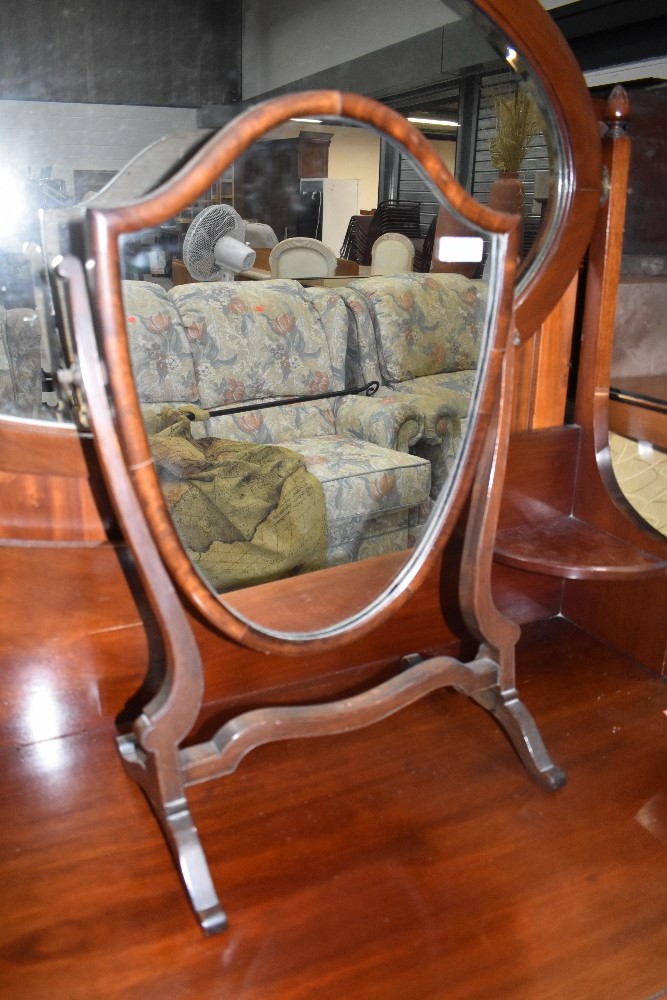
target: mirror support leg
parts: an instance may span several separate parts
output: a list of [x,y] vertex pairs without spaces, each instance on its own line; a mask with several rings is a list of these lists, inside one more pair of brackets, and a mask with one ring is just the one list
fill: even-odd
[[[177,749],[169,767],[159,752],[147,755],[138,749],[134,737],[122,736],[118,738],[118,748],[128,774],[141,788],[157,820],[170,851],[193,909],[203,931],[209,936],[227,928],[227,918],[221,907],[212,879],[203,847],[186,798]],[[175,776],[175,785],[180,786],[181,794],[171,799],[165,798],[164,777],[169,773]]]
[[500,375],[499,402],[490,423],[475,477],[462,557],[460,592],[461,609],[467,626],[480,643],[478,657],[486,656],[498,664],[499,672],[498,685],[483,691],[471,693],[470,697],[492,714],[509,739],[529,773],[547,790],[556,790],[566,782],[566,774],[551,761],[534,719],[518,696],[515,681],[515,647],[521,633],[520,627],[502,614],[493,602],[491,577],[494,541],[502,496],[510,431],[515,350],[511,345],[505,353]]
[[534,718],[519,698],[516,692],[502,692],[496,688],[469,696],[477,703],[487,710],[497,721],[510,741],[529,774],[546,790],[555,791],[566,783],[567,777],[565,772],[553,763],[547,751]]
[[178,744],[189,734],[197,718],[203,699],[203,671],[199,651],[189,623],[148,528],[123,457],[106,391],[102,367],[99,362],[92,318],[82,266],[78,259],[67,256],[58,264],[57,273],[64,286],[77,331],[78,358],[81,384],[88,402],[90,420],[101,468],[124,535],[133,553],[143,586],[160,629],[164,646],[165,671],[159,689],[134,722],[133,734],[119,737],[118,745],[126,771],[144,791],[170,848],[192,905],[204,931],[212,934],[226,927],[226,918],[217,898],[204,852],[187,801]]

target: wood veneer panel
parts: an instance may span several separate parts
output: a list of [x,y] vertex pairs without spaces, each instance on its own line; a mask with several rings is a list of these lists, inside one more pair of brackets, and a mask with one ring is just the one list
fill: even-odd
[[664,987],[664,956],[667,949],[667,807],[662,746],[667,689],[643,669],[560,620],[529,628],[517,649],[520,680],[552,754],[569,772],[568,786],[551,796],[527,779],[497,727],[477,708],[450,690],[433,695],[374,727],[344,736],[266,747],[249,756],[235,775],[191,789],[193,809],[231,923],[229,932],[207,940],[195,924],[150,811],[116,759],[110,726],[0,754],[0,800],[4,814],[13,817],[0,831],[0,866],[5,910],[0,991],[13,1000],[106,1000],[224,996],[248,1000],[307,1000],[321,998],[456,1000],[533,1000],[537,997],[603,997],[608,1000],[656,996]]
[[74,427],[34,422],[23,422],[0,418],[0,538],[31,540],[101,542],[115,530],[115,521],[103,483],[90,436],[80,434]]
[[626,582],[611,582],[565,581],[563,600],[563,615],[582,628],[586,629],[617,650],[635,658],[662,676],[667,676],[667,573],[657,579]]
[[[152,659],[157,663],[160,654],[153,619],[133,578],[130,557],[123,546],[22,545],[0,544],[0,659],[7,698],[0,699],[0,743],[25,746],[39,730],[42,740],[55,738],[115,719],[142,684]],[[276,703],[334,696],[397,666],[401,656],[413,652],[434,652],[459,641],[466,633],[446,592],[446,619],[439,603],[441,569],[438,565],[417,594],[400,609],[391,628],[380,628],[354,643],[315,657],[264,656],[221,638],[210,626],[193,616],[190,620],[205,662],[206,703],[232,708],[254,706],[269,698]],[[499,606],[516,621],[527,622],[559,613],[561,581],[496,565],[494,569],[494,594]],[[456,553],[446,559],[456,566]]]
[[513,402],[512,431],[517,432],[534,429],[560,426],[564,421],[569,374],[577,289],[579,277],[577,274],[555,307],[532,338],[522,343],[517,349],[516,369]]
[[574,476],[578,459],[579,429],[570,425],[533,432],[520,432],[511,436],[509,445],[506,474],[499,520],[499,531],[559,515],[569,515],[572,509]]

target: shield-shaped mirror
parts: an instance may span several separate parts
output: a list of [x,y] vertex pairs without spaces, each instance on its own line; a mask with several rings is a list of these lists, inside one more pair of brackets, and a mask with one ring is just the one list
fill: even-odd
[[[373,624],[407,593],[444,541],[465,496],[499,389],[500,363],[509,337],[516,252],[516,220],[475,203],[455,182],[427,140],[401,116],[364,97],[323,92],[277,99],[247,113],[203,148],[171,182],[142,201],[124,207],[89,210],[89,227],[102,347],[122,448],[152,533],[178,589],[217,627],[262,649],[285,643],[337,642]],[[302,183],[299,194],[277,185],[269,168],[284,152],[277,128],[294,118],[314,117],[361,151],[382,136],[430,186],[431,197],[454,225],[432,248],[398,230],[403,204],[382,204],[368,221],[383,223],[384,231],[374,242],[369,266],[338,258],[335,251],[358,216],[358,182]],[[290,235],[281,240],[269,225],[271,248],[249,246],[263,222],[247,223],[223,195],[226,181],[244,194],[248,208],[279,199],[288,235],[308,225],[308,212],[320,214],[318,236]],[[155,232],[173,230],[188,280],[167,288],[143,269],[154,250]],[[215,201],[197,210],[213,189]]]

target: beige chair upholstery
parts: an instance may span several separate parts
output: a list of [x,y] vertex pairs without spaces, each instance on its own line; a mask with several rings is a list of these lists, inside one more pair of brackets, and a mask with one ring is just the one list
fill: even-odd
[[269,263],[272,277],[293,278],[306,278],[333,277],[336,271],[337,259],[334,251],[320,241],[309,237],[293,237],[277,244],[272,250],[269,257]]
[[255,222],[246,222],[245,227],[245,242],[254,249],[263,248],[273,248],[279,242],[275,232],[272,227],[265,223]]
[[406,235],[391,232],[380,236],[373,245],[371,253],[371,275],[393,275],[411,272],[413,268],[415,250],[413,242]]

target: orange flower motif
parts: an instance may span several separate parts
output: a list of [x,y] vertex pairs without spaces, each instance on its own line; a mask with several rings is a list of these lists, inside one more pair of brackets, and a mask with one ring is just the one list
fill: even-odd
[[439,437],[444,438],[446,434],[449,422],[447,418],[440,418],[437,422],[435,426],[435,430]]
[[228,307],[229,311],[238,314],[243,314],[248,312],[246,304],[239,297],[235,297],[230,300]]
[[431,359],[434,364],[439,365],[444,364],[446,357],[446,353],[444,345],[439,344],[434,346],[431,352]]
[[226,389],[224,393],[223,399],[225,403],[229,403],[242,401],[245,397],[245,392],[244,383],[230,378]]
[[308,456],[304,458],[306,466],[326,464],[326,458],[321,455],[314,455],[312,456]]
[[415,299],[413,294],[409,292],[406,292],[399,296],[398,301],[399,307],[407,311],[413,308],[415,304]]
[[477,297],[477,291],[474,287],[470,287],[465,289],[459,293],[462,300],[467,304],[472,304],[476,301]]
[[380,501],[389,497],[396,485],[396,477],[394,473],[384,472],[371,484],[371,494],[374,499]]
[[328,374],[319,371],[315,371],[309,386],[309,391],[314,394],[328,391],[329,385],[329,378]]
[[293,314],[286,314],[281,315],[274,320],[271,321],[271,326],[274,331],[275,332],[282,336],[286,336],[293,330],[295,323],[295,318]]
[[187,326],[187,334],[190,339],[198,342],[203,340],[207,332],[206,322],[202,320],[203,321],[194,321]]
[[150,318],[146,320],[146,327],[151,332],[157,334],[162,334],[167,332],[172,326],[172,320],[168,314],[160,312],[153,314]]
[[439,291],[441,287],[433,278],[425,278],[423,283],[425,288],[426,287],[432,290]]
[[238,426],[246,433],[252,434],[259,430],[263,422],[263,416],[257,411],[251,411],[247,413],[239,415],[236,420]]

